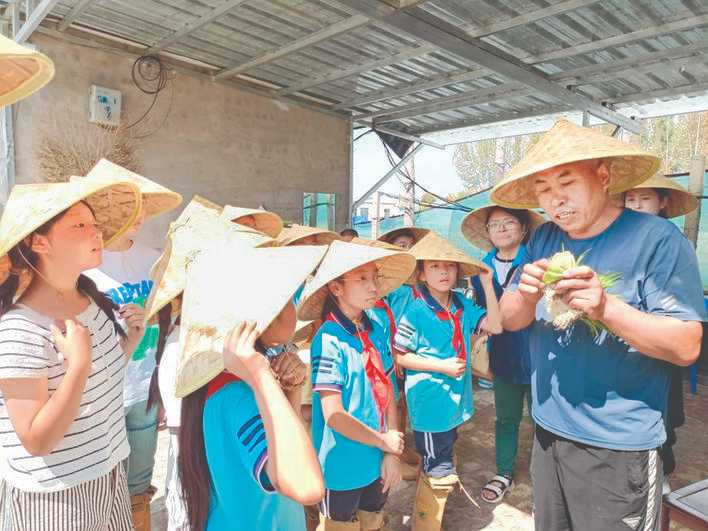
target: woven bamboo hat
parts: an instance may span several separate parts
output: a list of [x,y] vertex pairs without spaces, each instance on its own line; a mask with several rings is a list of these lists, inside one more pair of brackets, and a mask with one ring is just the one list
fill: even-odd
[[277,237],[283,229],[283,220],[275,213],[260,209],[254,209],[238,207],[226,205],[223,210],[222,214],[224,218],[237,223],[240,218],[249,216],[253,218],[255,223],[255,229],[273,238]]
[[339,239],[339,235],[331,231],[324,229],[295,224],[284,227],[277,238],[277,243],[281,246],[298,245],[301,240],[309,236],[315,236],[316,241],[316,245],[328,245],[334,241]]
[[610,194],[621,193],[638,185],[656,172],[660,165],[660,159],[655,155],[642,149],[636,145],[626,143],[595,130],[576,125],[565,119],[560,119],[526,154],[523,159],[512,168],[507,176],[494,186],[491,195],[492,202],[511,208],[537,208],[539,205],[533,189],[533,176],[538,173],[560,165],[587,160],[604,159],[608,162],[610,174]]
[[350,242],[359,245],[369,246],[396,251],[400,251],[400,248],[392,244],[385,242],[386,241],[372,240],[358,237],[354,237]]
[[[98,182],[89,182],[82,178],[64,183],[42,183],[15,185],[12,189],[0,219],[0,283],[4,283],[11,272],[20,276],[22,289],[28,285],[32,276],[25,264],[14,264],[14,269],[8,254],[10,250],[44,224],[79,202],[84,201],[91,207],[103,235],[104,245],[108,244],[119,236],[133,224],[139,212],[141,201],[139,189],[131,182],[115,179]],[[18,288],[17,297],[21,294]]]
[[[145,306],[146,314],[146,322],[153,318],[161,309],[184,291],[187,264],[203,251],[212,247],[216,247],[225,250],[231,247],[246,248],[273,245],[274,241],[263,234],[253,229],[229,222],[221,217],[221,207],[199,196],[195,196],[175,222],[171,224],[167,235],[165,249],[153,267],[150,275],[154,284]],[[236,268],[238,264],[232,263],[231,268]]]
[[658,189],[667,192],[667,204],[664,211],[667,218],[671,218],[681,216],[693,211],[698,207],[698,198],[689,192],[674,180],[661,175],[655,175],[632,189]]
[[380,277],[378,297],[383,297],[401,285],[409,278],[415,267],[415,258],[410,254],[400,250],[394,251],[373,246],[365,246],[335,240],[330,246],[315,275],[306,285],[298,309],[298,318],[302,320],[310,320],[319,319],[328,293],[327,284],[348,272],[364,265],[372,263],[376,264]]
[[[494,247],[489,236],[488,230],[486,226],[488,217],[492,210],[496,208],[505,208],[492,204],[475,210],[466,215],[461,224],[461,230],[466,239],[474,246],[485,251],[490,251]],[[529,224],[528,231],[531,233],[546,221],[542,215],[532,210],[526,209],[521,209],[529,213]]]
[[418,242],[422,238],[431,230],[427,229],[418,227],[403,227],[395,229],[389,231],[380,236],[379,236],[378,240],[383,242],[392,243],[397,237],[403,233],[407,232],[412,234],[414,238],[414,244]]
[[[247,252],[237,249],[213,249],[204,253],[189,266],[182,310],[182,324],[180,330],[180,342],[182,350],[177,371],[176,396],[183,397],[203,386],[224,370],[223,351],[228,334],[239,322],[256,322],[258,332],[263,333],[292,298],[297,289],[318,264],[328,249],[324,246],[302,246],[290,248],[255,249]],[[235,271],[234,264],[239,265]]]
[[54,64],[46,55],[19,44],[4,36],[0,35],[0,107],[12,104],[30,95],[44,86],[53,78],[55,71]]
[[[483,271],[489,271],[488,267],[481,262],[471,257],[453,245],[447,240],[432,230],[425,236],[408,251],[413,255],[417,261],[447,261],[459,263],[459,277],[464,278],[476,275]],[[408,279],[408,283],[415,284],[419,281],[416,269]]]
[[293,343],[300,344],[305,344],[309,343],[321,324],[321,320],[302,321],[298,320],[296,325],[295,332],[291,340]]
[[142,195],[142,206],[145,213],[145,220],[153,218],[177,208],[181,204],[183,199],[181,195],[163,186],[140,175],[116,164],[106,159],[101,159],[89,172],[86,176],[87,179],[95,179],[99,180],[108,179],[119,179],[132,182],[138,186]]

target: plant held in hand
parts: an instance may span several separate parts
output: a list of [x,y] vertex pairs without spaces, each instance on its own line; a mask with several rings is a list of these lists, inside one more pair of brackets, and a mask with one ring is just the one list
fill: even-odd
[[[606,329],[601,322],[586,317],[583,312],[569,307],[558,293],[554,287],[567,271],[580,267],[586,252],[577,258],[569,251],[563,250],[552,256],[549,260],[549,265],[543,277],[545,285],[544,294],[544,301],[546,308],[553,320],[554,327],[558,330],[565,330],[578,320],[582,320],[590,329],[593,336],[597,337],[602,330]],[[614,285],[622,276],[618,273],[597,274],[603,289],[607,289]]]

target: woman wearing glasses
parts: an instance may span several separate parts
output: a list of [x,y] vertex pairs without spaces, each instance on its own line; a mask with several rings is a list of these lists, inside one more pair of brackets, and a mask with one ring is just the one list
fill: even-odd
[[[504,332],[489,339],[490,365],[494,378],[494,389],[496,413],[495,436],[497,474],[482,489],[481,496],[484,501],[497,504],[512,487],[518,444],[519,427],[522,419],[524,398],[526,398],[530,414],[530,358],[528,348],[528,332],[523,330],[516,332]],[[497,297],[500,298],[505,288],[511,281],[520,265],[524,263],[525,245],[532,231],[545,221],[539,213],[528,210],[510,209],[494,205],[474,210],[462,222],[462,232],[473,245],[487,252],[483,260],[494,272],[493,283]],[[486,308],[485,295],[478,277],[471,278],[477,304]]]

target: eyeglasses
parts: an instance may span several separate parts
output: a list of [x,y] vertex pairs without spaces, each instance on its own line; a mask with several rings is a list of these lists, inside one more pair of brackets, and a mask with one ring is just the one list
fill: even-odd
[[507,220],[494,221],[487,223],[486,227],[489,232],[495,232],[512,229],[517,226],[520,225],[518,221],[513,219],[505,219]]

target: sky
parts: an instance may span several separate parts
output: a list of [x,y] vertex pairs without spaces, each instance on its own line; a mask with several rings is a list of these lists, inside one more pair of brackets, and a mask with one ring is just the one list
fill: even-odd
[[[457,174],[453,162],[454,146],[449,146],[444,150],[439,150],[430,146],[426,146],[414,156],[416,180],[436,194],[444,196],[464,189],[463,183]],[[391,167],[380,139],[374,132],[362,137],[354,143],[353,153],[354,201],[358,199],[385,174]],[[402,194],[404,190],[398,176],[394,176],[379,190],[393,194]],[[419,189],[415,192],[418,198],[422,197],[423,191]],[[354,135],[361,134],[364,130],[357,130]],[[394,154],[394,161],[398,160]]]

